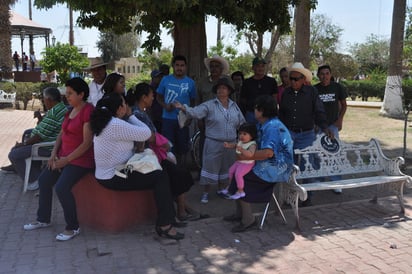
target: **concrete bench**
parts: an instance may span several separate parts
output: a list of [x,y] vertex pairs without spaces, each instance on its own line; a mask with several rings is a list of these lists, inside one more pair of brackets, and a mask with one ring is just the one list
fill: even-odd
[[[401,209],[401,213],[404,213],[403,192],[404,183],[412,184],[412,177],[402,173],[400,169],[400,165],[404,164],[404,160],[401,156],[394,159],[390,159],[384,155],[377,139],[371,139],[367,145],[361,145],[345,143],[340,140],[332,140],[326,136],[319,136],[312,146],[302,149],[298,149],[294,150],[295,155],[301,162],[302,171],[296,165],[287,183],[282,185],[282,189],[281,198],[292,206],[296,219],[297,227],[300,228],[299,215],[298,209],[299,203],[299,199],[305,201],[308,197],[307,192],[312,191],[355,188],[370,186],[377,186],[376,193],[372,200],[377,203],[377,198],[378,192],[386,190],[391,191],[395,193],[399,201]],[[302,179],[309,179],[310,183],[301,184]],[[333,181],[324,181],[332,176],[336,176]]]
[[81,226],[89,227],[100,231],[111,232],[115,233],[131,229],[136,225],[141,224],[154,223],[157,213],[152,190],[136,191],[116,191],[108,189],[100,185],[95,178],[94,174],[90,173],[85,176],[74,186],[73,191],[76,202],[78,219]]

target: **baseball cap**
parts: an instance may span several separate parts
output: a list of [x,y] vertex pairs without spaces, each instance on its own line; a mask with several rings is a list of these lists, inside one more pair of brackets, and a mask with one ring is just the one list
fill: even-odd
[[151,73],[151,77],[153,78],[158,76],[162,74],[162,72],[158,70],[153,70]]
[[263,58],[259,57],[255,57],[253,60],[252,65],[263,64],[267,64],[267,63]]

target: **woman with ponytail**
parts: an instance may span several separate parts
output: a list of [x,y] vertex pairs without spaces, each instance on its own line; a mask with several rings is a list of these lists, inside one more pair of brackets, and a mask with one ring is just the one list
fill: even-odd
[[115,174],[115,168],[120,165],[124,165],[134,153],[134,142],[145,142],[151,135],[151,130],[142,122],[137,119],[132,113],[130,107],[126,104],[123,96],[117,93],[109,93],[99,100],[94,111],[91,116],[91,128],[94,135],[94,148],[96,168],[95,174],[96,178],[101,185],[110,189],[123,191],[153,189],[157,210],[156,232],[162,237],[179,240],[184,238],[184,234],[177,232],[172,224],[175,222],[175,213],[171,191],[167,174],[163,170],[158,170],[145,174],[134,171],[125,178],[120,177]]

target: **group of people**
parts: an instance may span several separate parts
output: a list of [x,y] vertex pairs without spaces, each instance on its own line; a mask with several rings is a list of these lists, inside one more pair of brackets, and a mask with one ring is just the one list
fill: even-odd
[[23,72],[28,70],[28,64],[30,60],[30,69],[33,71],[37,62],[34,51],[32,51],[30,52],[30,56],[27,55],[25,51],[24,53],[23,51],[22,56],[20,60],[20,56],[16,50],[12,56],[12,57],[16,70],[17,71],[18,71],[20,66],[20,61],[21,63]]
[[[179,117],[183,115],[197,122],[203,137],[202,146],[202,165],[199,183],[205,187],[200,202],[208,203],[212,186],[217,185],[217,194],[236,201],[236,212],[223,220],[239,223],[231,231],[242,232],[255,226],[257,222],[253,216],[250,203],[268,201],[273,191],[274,183],[286,182],[294,164],[299,164],[293,156],[293,149],[311,145],[320,130],[332,138],[338,137],[346,107],[346,94],[339,84],[330,81],[331,69],[326,65],[318,68],[318,76],[321,81],[316,87],[310,85],[312,73],[299,62],[280,72],[282,84],[279,88],[275,79],[266,75],[266,60],[257,57],[252,61],[253,75],[245,80],[242,72],[236,72],[229,76],[229,64],[223,57],[215,56],[204,60],[210,74],[206,78],[195,81],[187,76],[187,62],[185,56],[175,55],[171,61],[173,72],[169,75],[169,67],[165,66],[151,73],[152,80],[151,84],[141,83],[126,91],[124,75],[116,73],[106,74],[106,63],[96,62],[87,68],[94,78],[89,85],[80,78],[72,78],[66,82],[66,96],[69,108],[62,107],[55,90],[50,88],[44,91],[45,102],[50,99],[46,116],[31,133],[31,137],[22,144],[17,144],[8,155],[12,165],[1,169],[16,171],[20,176],[24,176],[24,160],[31,145],[54,137],[57,141],[51,152],[47,166],[40,174],[40,167],[30,174],[30,186],[37,182],[39,189],[39,206],[36,220],[23,226],[26,231],[50,226],[51,220],[52,191],[54,187],[62,207],[66,223],[65,230],[56,236],[57,240],[68,241],[80,233],[75,202],[71,189],[82,176],[94,170],[97,181],[106,188],[123,191],[146,189],[153,189],[157,210],[156,231],[160,237],[181,240],[185,235],[175,228],[185,226],[187,220],[200,215],[188,205],[184,197],[193,184],[193,178],[184,165],[184,155],[189,149],[189,127],[179,123]],[[162,169],[144,174],[134,170],[126,178],[117,175],[116,169],[142,148],[150,148],[155,152]],[[18,162],[13,155],[23,147],[25,153]],[[42,129],[55,132],[46,137]],[[168,152],[172,152],[176,159],[171,159]]]

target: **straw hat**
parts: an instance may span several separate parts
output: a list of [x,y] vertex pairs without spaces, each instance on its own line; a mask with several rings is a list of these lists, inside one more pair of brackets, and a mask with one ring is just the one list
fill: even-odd
[[102,59],[100,58],[93,58],[95,59],[91,59],[89,67],[86,67],[85,70],[90,70],[100,67],[105,66],[109,63],[104,63]]
[[297,62],[292,65],[292,66],[288,68],[288,71],[289,73],[293,71],[301,73],[305,77],[307,82],[311,82],[312,78],[312,72],[304,67],[302,63],[301,62]]
[[208,70],[209,72],[210,70],[210,62],[214,61],[217,62],[221,63],[223,68],[222,74],[225,75],[229,74],[229,64],[226,59],[217,55],[214,55],[214,56],[210,58],[206,58],[204,59],[204,63]]

